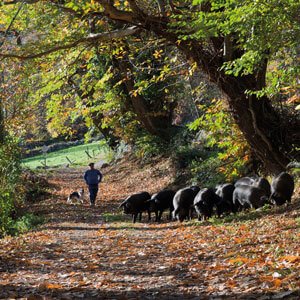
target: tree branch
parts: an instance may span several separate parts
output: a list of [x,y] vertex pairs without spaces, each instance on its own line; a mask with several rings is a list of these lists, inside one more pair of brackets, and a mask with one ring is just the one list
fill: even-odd
[[87,37],[79,39],[71,43],[51,48],[47,50],[34,54],[24,55],[20,54],[8,53],[1,53],[0,51],[0,58],[15,58],[23,60],[30,59],[38,58],[58,51],[63,50],[74,48],[80,44],[89,43],[100,42],[104,42],[109,41],[113,39],[119,39],[131,35],[138,33],[141,29],[137,27],[133,26],[122,30],[118,30],[110,32],[94,34],[92,34]]
[[130,7],[135,15],[137,15],[141,17],[145,16],[145,13],[140,9],[135,0],[128,0],[128,2],[130,6]]
[[11,5],[19,3],[29,4],[33,4],[41,1],[39,0],[13,0],[11,1],[5,1],[1,4],[4,5]]
[[[9,25],[5,31],[3,35],[3,41],[0,41],[0,47],[2,47],[5,41],[5,39],[9,33],[10,30],[13,24],[16,19],[22,8],[25,3],[26,2],[22,1],[17,11],[11,21]],[[19,35],[17,38],[18,43],[19,42],[21,42],[20,39]]]
[[22,1],[17,11],[11,21],[8,27],[5,32],[5,36],[7,36],[7,34],[12,26],[17,17],[21,10],[24,4],[25,4],[24,1]]
[[121,11],[115,8],[113,4],[113,1],[109,0],[97,0],[102,6],[104,9],[104,14],[109,18],[113,20],[122,21],[123,21],[127,23],[134,24],[138,25],[134,22],[134,14],[131,12],[129,12]]
[[166,14],[165,1],[163,0],[157,0],[158,8],[159,6],[159,11],[161,16],[165,17],[168,15]]
[[66,13],[70,14],[78,18],[81,18],[82,17],[84,13],[82,12],[80,12],[80,13],[72,9],[73,8],[65,7],[65,6],[60,4],[53,1],[50,1],[50,4],[56,7],[62,11]]

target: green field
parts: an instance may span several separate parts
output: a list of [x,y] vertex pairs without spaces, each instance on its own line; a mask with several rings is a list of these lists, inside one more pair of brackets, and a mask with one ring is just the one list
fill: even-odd
[[[70,166],[75,165],[85,165],[92,161],[95,162],[102,160],[106,161],[108,160],[109,152],[108,148],[99,141],[91,143],[72,147],[48,153],[46,155],[40,155],[28,158],[22,160],[22,166],[29,168],[34,169],[38,167],[42,167],[46,160],[46,164],[48,167],[52,167],[63,166],[69,164]],[[68,159],[69,159],[72,163],[71,165]],[[88,154],[91,156],[89,158]]]

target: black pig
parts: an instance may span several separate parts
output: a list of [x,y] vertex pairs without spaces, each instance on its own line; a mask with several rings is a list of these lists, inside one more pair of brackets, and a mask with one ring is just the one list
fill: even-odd
[[139,213],[139,220],[141,221],[142,216],[142,212],[147,211],[148,213],[148,219],[150,220],[151,216],[150,215],[149,203],[148,201],[151,197],[149,193],[147,192],[139,192],[141,193],[134,194],[128,197],[120,204],[119,208],[124,208],[124,213],[127,214],[131,214],[132,216],[133,223],[135,223],[138,215]]
[[273,179],[271,186],[271,194],[270,198],[273,203],[277,205],[282,205],[286,202],[290,203],[291,202],[291,198],[294,190],[294,180],[293,178],[290,174],[283,172]]
[[174,208],[173,205],[173,200],[175,193],[174,191],[170,190],[163,190],[153,195],[149,201],[149,204],[150,212],[155,212],[156,219],[154,220],[157,221],[157,222],[161,220],[161,217],[164,210],[169,209],[170,213],[169,217],[171,220],[171,214]]
[[174,218],[178,218],[180,222],[187,218],[191,218],[192,216],[193,205],[194,199],[198,192],[199,192],[200,188],[196,186],[191,186],[193,187],[188,187],[178,190],[175,195],[173,199],[173,204],[174,208],[173,215]]
[[243,177],[239,179],[235,182],[234,186],[236,187],[240,185],[249,185],[249,186],[253,185],[254,181],[255,183],[255,178],[251,177]]
[[270,184],[266,178],[260,177],[256,179],[255,179],[253,184],[252,185],[262,189],[266,192],[266,196],[270,197],[271,192],[271,188]]
[[255,208],[255,209],[260,207],[267,203],[268,199],[264,190],[256,187],[254,186],[244,185],[240,185],[235,188],[235,189],[233,193],[233,202],[235,205],[238,203],[244,208]]
[[217,214],[219,218],[223,213],[229,212],[228,213],[232,212],[235,213],[239,210],[239,206],[234,205],[233,202],[233,193],[235,188],[233,184],[227,183],[226,184],[222,184],[217,186],[216,189],[216,194],[222,199],[216,203],[217,210]]
[[211,217],[213,213],[213,209],[214,207],[221,199],[215,192],[213,189],[209,188],[205,188],[201,190],[200,190],[198,194],[196,196],[194,200],[194,206],[196,210],[198,216],[198,220],[205,220]]

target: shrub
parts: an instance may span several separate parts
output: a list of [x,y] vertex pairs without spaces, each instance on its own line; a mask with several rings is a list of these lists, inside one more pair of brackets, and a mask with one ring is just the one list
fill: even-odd
[[164,154],[167,146],[165,142],[160,139],[159,137],[150,135],[151,134],[144,133],[137,137],[136,141],[135,142],[135,152],[136,156],[143,159],[147,159],[161,154]]
[[208,155],[209,154],[205,151],[200,149],[192,145],[182,145],[177,148],[174,152],[174,153],[176,157],[175,158],[180,168],[185,168],[190,167],[193,162],[196,161],[200,162],[204,160]]
[[193,160],[190,165],[191,173],[192,180],[200,185],[200,187],[215,187],[217,183],[226,182],[226,175],[218,171],[218,169],[221,163],[222,163],[218,157],[218,153],[216,152],[211,151],[209,152],[208,152],[206,157],[202,160]]
[[48,192],[49,184],[44,174],[43,175],[39,173],[36,170],[35,172],[29,169],[25,170],[22,170],[21,178],[21,182],[18,186],[18,190],[22,192],[23,197],[25,201],[29,202],[33,202],[40,201],[43,197],[48,195],[49,193]]
[[247,164],[249,164],[251,155],[249,146],[244,139],[241,133],[233,121],[230,114],[224,106],[223,101],[219,100],[213,100],[211,105],[201,107],[203,112],[202,116],[189,125],[189,129],[196,131],[205,133],[203,138],[199,142],[199,144],[214,150],[207,162],[203,162],[197,167],[194,161],[194,169],[199,168],[199,172],[203,169],[207,168],[207,171],[211,170],[216,174],[222,174],[223,178],[228,180],[232,180],[247,173]]
[[38,216],[31,214],[26,214],[14,221],[11,220],[7,229],[7,233],[13,235],[19,234],[20,233],[24,233],[37,226],[43,223],[44,223],[44,218],[40,216]]
[[4,142],[4,143],[0,145],[0,236],[6,233],[12,222],[12,216],[14,209],[18,202],[22,200],[22,195],[16,192],[20,179],[20,171],[21,173],[19,150],[16,140],[10,137],[7,137]]

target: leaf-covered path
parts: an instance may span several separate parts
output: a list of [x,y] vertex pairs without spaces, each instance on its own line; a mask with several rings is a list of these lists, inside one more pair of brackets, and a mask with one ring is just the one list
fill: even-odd
[[171,183],[173,171],[168,162],[158,164],[142,168],[136,165],[132,170],[126,162],[105,170],[105,180],[101,186],[101,199],[97,208],[90,208],[87,203],[83,206],[66,204],[66,195],[82,185],[81,177],[83,170],[58,170],[49,177],[53,187],[53,198],[32,205],[32,210],[46,216],[47,222],[39,229],[16,238],[6,238],[0,241],[0,298],[55,299],[300,299],[300,277],[300,230],[300,206],[298,198],[289,209],[284,208],[261,213],[253,212],[234,222],[218,225],[210,223],[202,224],[195,221],[181,223],[164,221],[160,224],[149,223],[145,220],[140,223],[132,224],[129,217],[121,214],[118,209],[118,205],[125,196],[136,191],[147,190],[154,192]]

